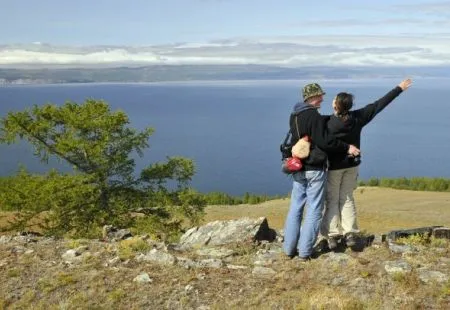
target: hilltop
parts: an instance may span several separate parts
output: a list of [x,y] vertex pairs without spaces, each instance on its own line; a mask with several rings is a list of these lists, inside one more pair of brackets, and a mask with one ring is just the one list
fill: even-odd
[[[330,309],[447,309],[450,304],[450,240],[422,237],[415,237],[394,242],[381,242],[378,234],[373,243],[365,243],[360,249],[349,249],[342,245],[337,252],[318,251],[317,259],[304,263],[289,259],[282,253],[282,233],[277,218],[284,218],[288,200],[279,200],[256,205],[208,207],[204,226],[191,229],[175,245],[154,240],[148,235],[130,236],[129,231],[106,229],[103,238],[93,240],[81,239],[73,240],[57,239],[27,234],[0,236],[0,275],[3,280],[0,286],[0,309],[78,309],[82,308],[109,309]],[[363,229],[372,220],[374,229],[387,231],[395,223],[410,228],[428,223],[438,225],[448,221],[450,214],[450,194],[417,192],[372,188],[358,188],[356,196]],[[213,221],[224,217],[235,218],[229,222]],[[251,219],[242,217],[244,212],[251,213]],[[268,220],[259,217],[259,213],[266,213]]]

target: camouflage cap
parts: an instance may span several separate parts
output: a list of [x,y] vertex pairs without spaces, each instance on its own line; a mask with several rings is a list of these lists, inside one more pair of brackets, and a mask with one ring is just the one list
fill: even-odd
[[315,83],[311,83],[304,86],[302,90],[303,101],[305,102],[308,99],[314,96],[325,95],[325,93],[322,89],[319,84]]

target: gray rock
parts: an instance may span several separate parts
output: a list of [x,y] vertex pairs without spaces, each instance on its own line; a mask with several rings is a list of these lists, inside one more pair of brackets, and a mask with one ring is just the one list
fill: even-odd
[[103,239],[109,241],[118,241],[127,239],[132,237],[132,236],[131,232],[127,229],[119,229],[111,225],[105,225],[102,231]]
[[140,274],[133,279],[134,282],[143,283],[152,283],[153,281],[146,272]]
[[118,257],[115,257],[109,260],[108,261],[107,266],[114,266],[120,263],[121,261],[122,260]]
[[10,242],[11,242],[12,238],[13,237],[9,236],[3,235],[4,236],[0,236],[0,244],[6,244]]
[[387,235],[387,239],[391,241],[394,241],[400,238],[403,238],[408,237],[414,235],[421,235],[427,237],[431,236],[434,229],[442,226],[429,226],[427,227],[423,227],[410,229],[406,229],[390,231]]
[[201,248],[203,249],[198,249],[196,252],[196,254],[202,256],[206,256],[214,258],[225,258],[231,256],[236,253],[233,250],[224,248]]
[[180,245],[185,248],[208,245],[213,246],[239,242],[262,240],[274,241],[276,235],[275,231],[269,228],[266,218],[262,217],[257,219],[243,218],[235,220],[223,221],[215,221],[199,227],[194,227],[187,231],[180,239]]
[[324,253],[325,260],[329,262],[330,263],[336,263],[340,265],[346,265],[349,261],[353,259],[352,257],[347,254],[343,253],[339,253],[332,252],[325,254]]
[[253,268],[252,273],[254,275],[259,275],[268,276],[275,275],[276,273],[276,271],[271,268],[257,266]]
[[411,272],[412,269],[410,265],[406,262],[402,260],[398,260],[400,261],[386,261],[384,264],[384,268],[387,273],[392,275],[398,273],[405,274],[409,272]]
[[71,249],[69,250],[68,250],[61,256],[63,260],[69,262],[73,261],[76,257],[80,255],[82,253],[77,252],[75,249]]
[[441,238],[450,239],[450,228],[444,227],[436,227],[438,228],[434,228],[432,233],[435,238]]
[[137,262],[147,261],[154,262],[165,265],[173,265],[177,262],[177,258],[176,257],[172,255],[156,249],[152,249],[146,254],[139,254],[136,258]]
[[422,268],[418,270],[420,280],[425,283],[429,283],[433,282],[444,283],[448,281],[449,280],[449,276],[441,272],[428,270],[424,268]]
[[177,263],[178,265],[183,267],[187,269],[193,268],[197,268],[197,263],[194,261],[188,258],[181,257],[177,257]]
[[12,253],[21,254],[25,253],[28,250],[24,247],[19,245],[18,246],[14,246],[11,251]]
[[250,268],[247,266],[237,265],[232,265],[230,264],[226,266],[228,267],[226,268],[234,270],[240,270],[246,269]]
[[197,263],[197,267],[202,268],[220,268],[224,266],[224,262],[222,260],[218,259],[204,259],[206,260],[201,260],[198,262]]
[[177,264],[187,269],[194,268],[221,268],[225,266],[224,262],[222,260],[218,259],[206,259],[198,261],[195,261],[191,259],[182,257],[177,257]]
[[276,237],[275,241],[278,243],[283,243],[284,241],[284,231],[282,228],[280,231],[279,229],[276,233]]
[[415,252],[416,250],[413,246],[409,245],[402,245],[391,242],[388,242],[388,245],[391,252],[394,253],[398,254],[409,253]]
[[256,258],[254,262],[254,265],[264,266],[268,266],[272,265],[275,261],[279,259],[280,255],[280,251],[272,250],[268,250],[260,249],[256,254]]
[[20,243],[26,243],[37,242],[37,238],[33,237],[29,237],[25,235],[20,235],[12,238],[13,241]]
[[333,286],[340,286],[344,284],[345,282],[345,278],[341,276],[338,276],[332,279],[330,284]]

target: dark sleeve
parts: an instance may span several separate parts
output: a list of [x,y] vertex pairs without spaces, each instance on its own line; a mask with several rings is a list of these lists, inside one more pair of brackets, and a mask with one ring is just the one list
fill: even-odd
[[348,144],[338,139],[327,131],[327,117],[321,116],[318,112],[314,111],[309,119],[311,136],[313,143],[317,145],[321,149],[327,152],[347,152],[349,147]]
[[362,122],[361,126],[365,126],[368,123],[380,112],[402,92],[402,89],[398,85],[385,95],[373,103],[367,105],[363,108],[354,111],[354,112]]

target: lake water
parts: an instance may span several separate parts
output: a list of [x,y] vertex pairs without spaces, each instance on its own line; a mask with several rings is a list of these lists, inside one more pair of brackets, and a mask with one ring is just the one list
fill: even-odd
[[[166,156],[178,155],[188,157],[195,161],[198,170],[191,185],[202,192],[221,191],[240,196],[246,192],[274,195],[287,195],[291,188],[291,181],[289,177],[281,173],[279,146],[288,128],[289,113],[300,95],[300,87],[307,81],[230,81],[226,82],[196,82],[140,84],[97,84],[26,86],[0,86],[0,117],[5,116],[11,110],[21,110],[34,104],[53,103],[60,104],[67,100],[81,102],[88,98],[103,99],[109,102],[113,109],[122,108],[129,116],[134,128],[154,127],[156,132],[150,137],[150,147],[143,158],[137,159],[137,169],[141,168],[155,161],[164,160]],[[402,94],[364,129],[361,148],[363,156],[359,179],[367,179],[371,177],[410,177],[415,176],[450,177],[450,164],[448,160],[450,152],[450,80],[417,79],[409,90]],[[319,81],[327,93],[321,110],[321,114],[330,114],[332,97],[339,91],[349,91],[355,95],[355,108],[359,108],[379,98],[397,84],[400,80],[347,80],[343,81]],[[0,175],[8,175],[16,172],[19,164],[23,164],[31,171],[42,172],[49,168],[33,157],[32,148],[25,143],[17,145],[0,145]],[[52,161],[49,166],[61,167],[56,161]]]

